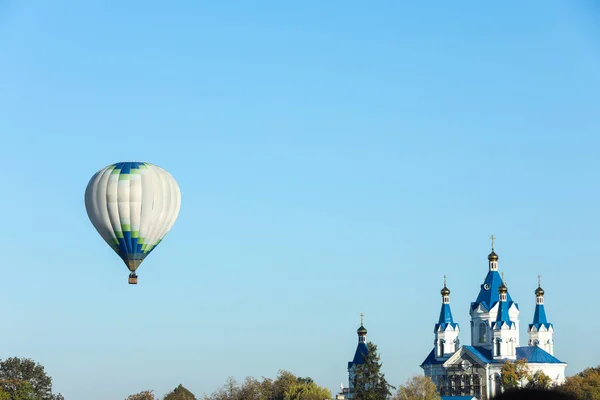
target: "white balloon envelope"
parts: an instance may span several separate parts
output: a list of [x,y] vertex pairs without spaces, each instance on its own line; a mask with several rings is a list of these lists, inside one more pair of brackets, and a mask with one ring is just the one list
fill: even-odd
[[85,192],[85,205],[89,219],[102,237],[124,262],[130,271],[129,284],[138,284],[136,271],[142,262],[164,238],[173,225],[179,213],[181,200],[181,193],[177,183],[170,173],[158,166],[145,162],[119,162],[108,166],[100,170],[90,179]]

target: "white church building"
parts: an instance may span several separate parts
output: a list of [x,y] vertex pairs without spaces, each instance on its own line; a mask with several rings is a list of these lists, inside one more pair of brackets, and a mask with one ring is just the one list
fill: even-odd
[[489,400],[501,391],[501,367],[508,360],[526,359],[531,373],[541,370],[555,382],[560,384],[564,381],[566,364],[554,356],[553,324],[548,322],[544,306],[544,292],[539,281],[535,293],[536,303],[532,322],[528,326],[528,345],[521,346],[519,334],[519,306],[511,297],[503,277],[498,271],[498,256],[494,251],[492,240],[492,251],[488,256],[489,270],[481,287],[476,301],[471,303],[470,310],[471,345],[461,346],[459,339],[460,326],[454,322],[450,306],[450,293],[444,277],[444,286],[441,291],[442,301],[439,319],[434,328],[434,347],[421,365],[426,376],[430,377],[438,387],[441,397],[473,396],[480,400]]

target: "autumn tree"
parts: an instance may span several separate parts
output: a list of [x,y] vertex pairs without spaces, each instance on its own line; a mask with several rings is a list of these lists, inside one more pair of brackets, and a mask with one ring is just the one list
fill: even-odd
[[363,353],[364,363],[355,365],[355,374],[353,383],[354,389],[354,400],[386,400],[391,394],[391,390],[395,388],[387,382],[384,375],[381,371],[382,364],[380,361],[380,357],[377,352],[377,346],[371,342],[367,342],[367,353]]
[[600,400],[600,366],[593,368],[587,368],[581,372],[569,377],[567,377],[564,384],[556,388],[559,391],[573,396],[580,400]]
[[393,400],[440,400],[441,398],[434,382],[429,377],[423,376],[413,376],[403,385],[399,386],[398,392],[394,395]]
[[331,398],[331,393],[326,389],[319,386],[309,377],[301,378],[286,370],[280,370],[276,379],[274,380],[264,377],[260,380],[248,376],[240,386],[233,378],[229,378],[224,386],[209,395],[204,394],[201,400],[321,400],[325,398]]
[[273,395],[273,382],[271,379],[265,378],[261,381],[255,378],[251,377],[247,377],[241,385],[239,392],[239,399],[258,400],[268,400],[272,399]]
[[128,396],[125,400],[156,400],[153,390],[144,390],[146,391],[139,392],[139,393]]
[[528,389],[549,389],[552,384],[552,379],[541,370],[538,370],[530,377],[528,382],[525,387]]
[[173,390],[173,391],[167,394],[163,397],[163,400],[197,400],[193,393],[191,392],[180,384]]
[[526,359],[519,359],[514,362],[510,361],[506,361],[502,367],[501,372],[502,385],[505,390],[511,389],[522,388],[524,380],[529,380],[531,377],[530,371],[528,367]]
[[52,379],[45,371],[43,366],[28,358],[22,358],[13,357],[0,361],[0,390],[9,395],[11,400],[17,399],[64,400],[63,394],[52,395]]

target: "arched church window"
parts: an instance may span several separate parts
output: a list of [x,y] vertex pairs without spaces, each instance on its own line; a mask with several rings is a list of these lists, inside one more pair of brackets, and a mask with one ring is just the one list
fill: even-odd
[[440,356],[443,356],[444,354],[444,341],[442,341],[444,340],[440,341]]
[[496,354],[498,357],[501,353],[501,344],[500,340],[497,340],[496,343]]
[[486,339],[487,329],[486,324],[485,322],[481,322],[479,325],[479,343],[486,343]]
[[501,392],[502,384],[501,379],[501,375],[496,373],[494,377],[494,385],[493,394],[496,395],[500,394]]

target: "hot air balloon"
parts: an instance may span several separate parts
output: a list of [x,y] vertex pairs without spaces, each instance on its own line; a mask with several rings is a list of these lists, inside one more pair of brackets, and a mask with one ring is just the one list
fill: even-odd
[[137,284],[137,270],[142,262],[156,247],[166,235],[174,224],[180,210],[181,194],[177,183],[170,173],[158,166],[145,162],[120,162],[108,166],[95,173],[88,183],[85,193],[85,204],[88,216],[91,222],[102,237],[124,262],[130,272],[128,284]]

